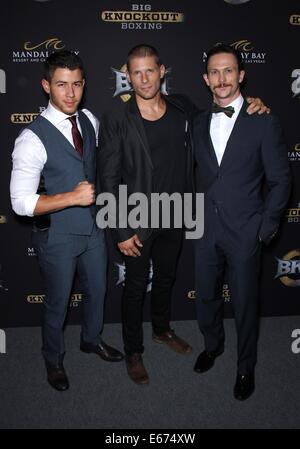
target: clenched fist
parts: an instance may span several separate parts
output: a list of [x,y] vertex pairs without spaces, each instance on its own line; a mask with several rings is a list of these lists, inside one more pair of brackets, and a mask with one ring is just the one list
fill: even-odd
[[76,187],[74,188],[73,192],[75,196],[74,198],[75,200],[75,204],[79,206],[88,206],[94,203],[95,201],[95,186],[87,181],[83,181],[78,183]]

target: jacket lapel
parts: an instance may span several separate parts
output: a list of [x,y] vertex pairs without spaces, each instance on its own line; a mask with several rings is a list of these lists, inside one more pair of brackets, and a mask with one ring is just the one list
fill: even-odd
[[198,135],[198,139],[202,140],[203,142],[203,146],[204,150],[203,151],[208,153],[208,155],[212,163],[217,167],[218,167],[218,163],[214,148],[210,134],[211,112],[207,111],[203,113],[202,118],[198,126],[199,126]]
[[[83,145],[83,159],[84,161],[87,157],[87,153],[84,149],[88,148],[88,132],[85,121],[84,122],[83,115],[84,114],[83,112],[79,110],[78,113],[78,118],[79,120],[82,133]],[[78,155],[79,159],[80,157],[76,150],[76,154]]]
[[132,124],[135,131],[151,167],[153,170],[153,165],[151,157],[151,154],[147,139],[140,112],[136,103],[135,97],[133,95],[132,98],[129,102],[128,105],[127,113],[129,121]]
[[207,137],[207,147],[211,158],[213,163],[219,167],[219,166],[216,154],[213,143],[211,138],[210,131],[210,126],[211,122],[212,114],[210,111],[207,115],[206,130],[205,134]]
[[223,156],[221,163],[220,168],[223,168],[230,159],[236,149],[236,142],[240,142],[244,140],[245,136],[245,131],[242,123],[250,117],[247,113],[246,110],[248,106],[247,102],[244,100],[242,107],[236,120],[233,128],[228,140]]

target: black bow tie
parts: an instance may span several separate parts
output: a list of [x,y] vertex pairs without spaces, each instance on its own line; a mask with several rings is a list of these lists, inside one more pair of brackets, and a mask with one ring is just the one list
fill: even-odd
[[233,107],[231,106],[226,107],[222,107],[215,103],[212,104],[212,109],[211,109],[213,113],[224,112],[230,119],[234,113],[235,112]]

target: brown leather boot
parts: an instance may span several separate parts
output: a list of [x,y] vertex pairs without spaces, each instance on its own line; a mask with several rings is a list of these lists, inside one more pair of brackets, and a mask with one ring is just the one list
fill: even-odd
[[150,384],[149,383],[149,377],[147,372],[143,363],[142,355],[139,353],[135,353],[129,356],[127,354],[125,358],[126,361],[127,371],[130,378],[136,383],[140,385]]
[[159,335],[153,334],[152,338],[155,342],[168,345],[173,350],[178,353],[185,354],[192,352],[192,349],[190,345],[182,339],[175,334],[174,330],[169,330]]

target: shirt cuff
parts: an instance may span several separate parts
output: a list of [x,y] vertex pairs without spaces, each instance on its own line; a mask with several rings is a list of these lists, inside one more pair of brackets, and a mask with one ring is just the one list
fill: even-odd
[[34,216],[34,211],[38,200],[40,196],[39,194],[33,194],[25,197],[24,206],[25,215],[30,217]]

